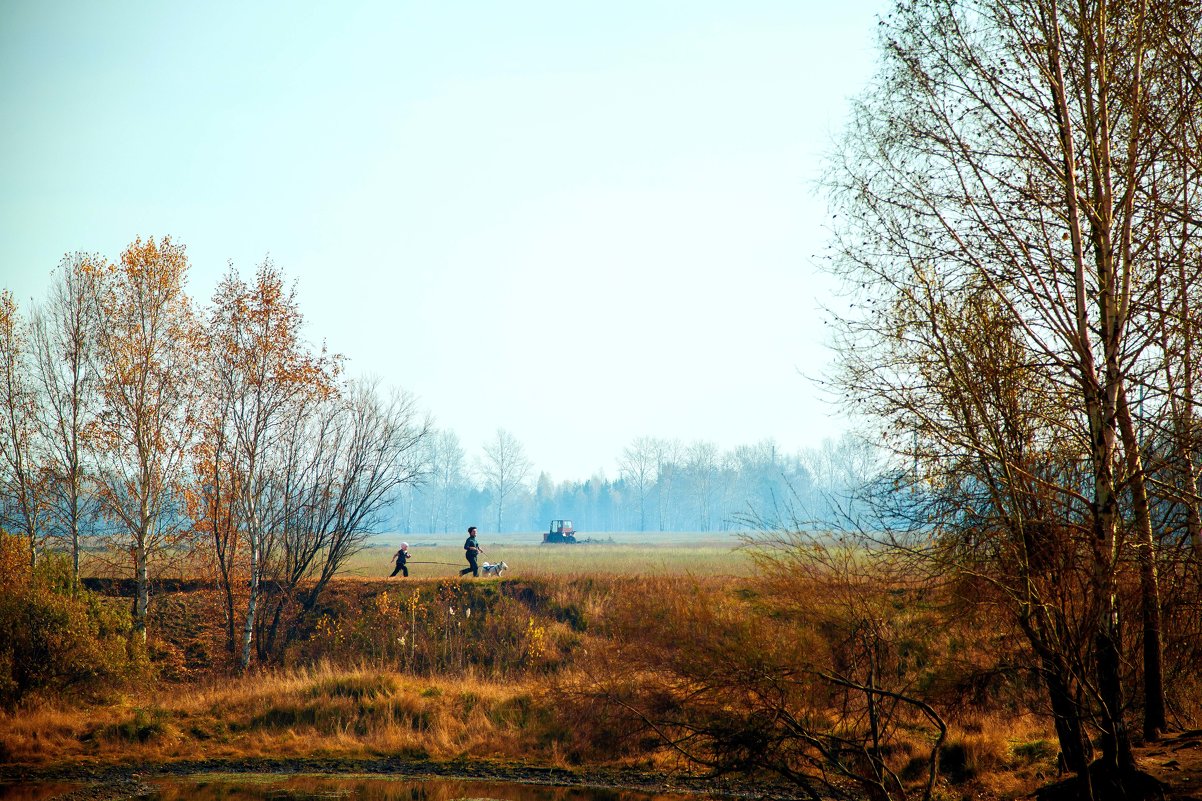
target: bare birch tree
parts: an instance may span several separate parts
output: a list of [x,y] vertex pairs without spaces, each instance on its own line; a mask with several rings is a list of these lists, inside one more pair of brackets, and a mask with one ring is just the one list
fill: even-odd
[[646,531],[647,503],[648,497],[658,478],[654,442],[650,437],[639,437],[624,449],[619,464],[621,475],[633,490],[637,504],[639,519],[639,531]]
[[72,581],[78,584],[81,537],[96,515],[95,468],[91,439],[99,411],[95,369],[99,317],[100,285],[105,267],[103,258],[92,254],[76,253],[66,256],[60,263],[47,302],[33,320],[33,337],[37,378],[41,398],[39,417],[47,447],[47,461],[51,494],[51,516],[57,531],[69,544],[72,560]]
[[[431,429],[429,418],[418,411],[415,398],[401,391],[384,395],[373,381],[348,385],[341,395],[315,399],[301,407],[289,428],[269,484],[276,534],[266,542],[264,560],[268,574],[278,591],[264,638],[263,653],[274,652],[282,634],[285,643],[295,637],[318,603],[326,587],[352,556],[365,547],[370,537],[382,530],[387,510],[398,490],[421,480],[428,471],[425,443]],[[291,624],[284,621],[291,608],[293,615]]]
[[458,437],[453,431],[445,430],[433,433],[430,438],[430,476],[428,485],[432,490],[434,496],[430,505],[431,518],[430,523],[431,532],[449,530],[452,498],[467,484],[464,473],[465,455]]
[[714,529],[717,500],[717,491],[720,485],[720,457],[718,447],[710,442],[699,440],[689,445],[686,450],[683,471],[700,530],[709,531]]
[[37,414],[39,399],[30,378],[31,359],[28,324],[21,317],[11,292],[4,290],[0,295],[0,414],[4,415],[0,427],[0,453],[4,457],[0,478],[0,522],[20,532],[27,539],[30,564],[36,566],[38,551],[47,533],[48,521],[48,496],[45,472],[45,448],[39,433]]
[[510,432],[498,428],[495,438],[483,446],[484,456],[478,461],[478,470],[487,488],[491,491],[496,513],[496,531],[502,531],[506,502],[522,489],[531,469],[531,465],[520,443]]
[[682,457],[683,447],[678,440],[657,438],[652,440],[651,446],[655,461],[656,489],[656,509],[659,531],[666,531],[670,529],[676,512],[675,506],[676,502],[677,484],[680,472],[679,463]]

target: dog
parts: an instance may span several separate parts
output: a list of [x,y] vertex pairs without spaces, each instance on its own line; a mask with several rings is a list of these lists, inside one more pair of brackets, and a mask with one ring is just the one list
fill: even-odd
[[484,575],[500,576],[508,567],[504,561],[501,561],[495,564],[491,564],[487,562],[483,562],[481,566],[481,570]]

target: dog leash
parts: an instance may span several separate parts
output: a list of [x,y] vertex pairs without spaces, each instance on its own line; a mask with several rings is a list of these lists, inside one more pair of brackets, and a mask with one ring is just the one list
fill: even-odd
[[448,563],[432,561],[410,561],[406,564],[426,564],[443,565],[455,567],[458,567],[462,565],[462,563]]

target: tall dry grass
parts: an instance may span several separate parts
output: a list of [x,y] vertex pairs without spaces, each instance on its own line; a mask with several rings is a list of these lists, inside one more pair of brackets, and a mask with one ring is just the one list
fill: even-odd
[[453,675],[467,672],[494,679],[510,679],[554,673],[570,663],[585,631],[602,620],[609,583],[589,580],[411,580],[400,582],[347,582],[331,589],[323,605],[311,619],[311,624],[279,658],[284,665],[299,667],[321,661],[366,663],[420,675]]
[[[746,577],[727,571],[720,560],[702,571],[522,573],[515,568],[505,579],[467,580],[415,575],[408,579],[361,578],[335,581],[312,621],[272,667],[247,676],[179,671],[154,686],[133,686],[99,704],[73,704],[70,699],[42,699],[0,719],[1,758],[18,763],[163,761],[210,758],[404,755],[439,760],[474,757],[552,765],[603,764],[680,767],[679,758],[648,720],[740,736],[755,736],[768,726],[749,714],[757,693],[778,693],[789,712],[831,735],[855,735],[864,720],[863,698],[814,679],[816,668],[862,678],[870,653],[881,683],[932,703],[948,723],[940,754],[945,779],[997,794],[1014,794],[1053,774],[1057,747],[1033,671],[1023,670],[1020,641],[999,621],[936,592],[918,592],[901,580],[835,585],[824,577],[777,570]],[[890,719],[882,758],[907,781],[922,782],[920,768],[933,743],[931,726],[913,710],[898,709]],[[201,602],[196,592],[158,599],[178,622]],[[153,642],[151,651],[195,650],[196,642]],[[688,747],[711,759],[713,749],[694,735]],[[605,552],[553,548],[551,555]],[[799,746],[782,739],[781,753]]]
[[[821,586],[800,587],[784,598],[779,587],[711,573],[706,575],[584,576],[453,582],[435,579],[339,582],[309,633],[286,654],[286,666],[234,678],[226,675],[133,688],[101,705],[73,705],[63,700],[42,700],[0,720],[5,759],[18,763],[122,762],[322,756],[351,758],[395,755],[442,760],[468,756],[556,765],[580,763],[679,767],[679,756],[621,702],[651,697],[665,709],[681,704],[698,686],[681,680],[695,664],[714,658],[718,666],[786,664],[839,650],[839,630],[818,613],[831,601]],[[1005,717],[989,724],[971,723],[980,712],[968,703],[945,745],[963,777],[1010,769],[1017,763],[1005,748],[1016,737],[1004,731]],[[898,771],[929,746],[929,733],[899,726],[895,757]],[[925,649],[940,650],[965,633],[931,630],[919,609],[906,609],[900,618],[911,631],[928,631]],[[920,671],[937,693],[964,694],[950,667],[941,675],[934,664]],[[805,703],[838,726],[838,713],[827,696],[806,690]],[[167,604],[187,604],[186,593]],[[1023,742],[1037,742],[1036,734],[1023,734]]]
[[[927,779],[932,752],[937,749],[944,781],[1009,792],[1028,788],[1051,773],[1048,748],[1055,740],[1050,720],[1030,714],[1037,705],[1031,673],[997,671],[1001,656],[1009,657],[1007,632],[948,604],[947,599],[884,577],[838,588],[820,576],[802,577],[777,572],[749,581],[704,577],[649,576],[635,591],[612,594],[606,648],[580,655],[575,685],[560,683],[562,710],[575,716],[589,760],[616,753],[632,760],[670,738],[699,762],[718,770],[748,770],[780,775],[810,775],[818,782],[840,770],[871,777],[878,770],[895,774],[908,793],[919,792]],[[918,704],[925,701],[942,714],[945,736]],[[886,776],[881,793],[900,797],[903,789]],[[862,686],[884,691],[888,696],[863,692]],[[867,779],[860,791],[875,792]]]
[[170,687],[133,695],[107,706],[81,707],[44,703],[15,715],[0,717],[0,738],[5,744],[7,760],[17,763],[162,762],[185,759],[323,756],[356,757],[396,755],[443,760],[471,756],[520,761],[536,753],[540,760],[560,765],[571,734],[558,727],[537,683],[499,682],[480,678],[468,672],[456,677],[417,678],[368,666],[343,667],[322,663],[301,669],[266,672],[198,687]]
[[[15,763],[169,761],[178,759],[401,754],[439,759],[474,756],[564,765],[586,750],[546,693],[556,677],[571,672],[576,653],[601,640],[614,582],[588,579],[509,581],[338,581],[308,631],[282,655],[284,666],[235,677],[217,670],[206,678],[178,669],[181,652],[193,653],[201,646],[187,638],[187,626],[163,626],[153,632],[149,650],[160,655],[169,680],[130,687],[100,704],[75,704],[66,698],[44,697],[30,701],[11,715],[0,715],[0,757]],[[160,598],[158,606],[178,622],[188,618],[189,603],[208,603],[199,592]],[[186,638],[178,643],[162,639],[167,633]],[[201,636],[214,637],[213,627],[202,627]],[[205,647],[218,650],[220,641],[209,641]]]

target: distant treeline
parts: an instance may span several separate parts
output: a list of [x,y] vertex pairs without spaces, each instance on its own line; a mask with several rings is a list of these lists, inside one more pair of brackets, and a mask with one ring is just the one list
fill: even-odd
[[[457,531],[472,522],[499,532],[539,531],[553,519],[570,518],[581,533],[628,531],[666,532],[675,531],[720,532],[779,525],[840,526],[856,516],[855,491],[880,472],[879,453],[851,434],[793,453],[782,452],[771,440],[724,450],[705,440],[689,443],[645,436],[635,440],[622,451],[616,478],[599,472],[585,480],[556,481],[523,460],[521,446],[504,430],[484,448],[484,455],[471,463],[454,432],[443,431],[426,440],[428,473],[424,481],[404,486],[394,506],[394,530],[401,533]],[[518,467],[510,466],[511,486],[501,486],[505,466],[497,452],[506,450]]]

